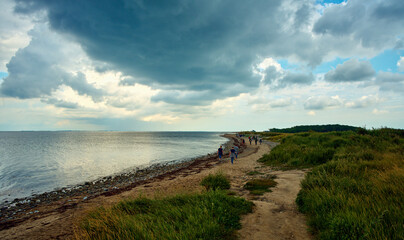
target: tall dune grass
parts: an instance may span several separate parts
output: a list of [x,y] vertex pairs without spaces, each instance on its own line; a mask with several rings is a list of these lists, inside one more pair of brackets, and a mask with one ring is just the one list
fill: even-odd
[[225,191],[208,191],[201,194],[192,194],[160,199],[153,199],[141,198],[129,201],[124,201],[110,208],[100,207],[81,220],[76,232],[76,239],[143,239],[148,240],[163,239],[235,239],[234,231],[241,227],[240,222],[240,215],[248,213],[252,211],[252,203],[240,198],[227,195]]
[[367,130],[362,129],[357,132],[307,133],[300,133],[284,138],[281,144],[272,150],[270,154],[264,156],[260,161],[270,165],[282,166],[288,168],[314,167],[302,182],[302,188],[296,200],[300,211],[308,215],[308,223],[313,233],[320,239],[404,239],[404,211],[403,207],[404,199],[404,131],[391,129]]

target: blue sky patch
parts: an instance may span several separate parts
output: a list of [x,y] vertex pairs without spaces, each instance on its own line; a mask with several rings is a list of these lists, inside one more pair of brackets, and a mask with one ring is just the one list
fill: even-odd
[[397,63],[402,55],[404,55],[404,51],[390,49],[385,51],[377,56],[371,59],[370,60],[371,63],[376,72],[382,71],[387,72],[397,72]]
[[4,72],[0,72],[0,79],[2,79],[8,76],[8,73]]
[[314,69],[313,74],[317,74],[326,73],[331,70],[335,69],[337,65],[341,64],[350,59],[348,58],[337,58],[332,61],[326,62],[318,66]]
[[289,70],[294,69],[299,65],[289,63],[288,60],[284,59],[281,59],[276,61],[281,65],[282,69]]
[[316,0],[317,5],[318,4],[322,4],[322,5],[331,3],[338,4],[342,3],[343,2],[347,2],[344,0]]

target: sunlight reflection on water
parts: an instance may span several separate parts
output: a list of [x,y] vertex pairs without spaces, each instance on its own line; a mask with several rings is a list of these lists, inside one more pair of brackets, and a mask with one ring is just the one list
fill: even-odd
[[0,132],[0,201],[11,200],[17,197],[19,198],[69,185],[73,185],[116,173],[139,166],[162,162],[189,159],[210,153],[215,152],[219,145],[226,141],[219,133],[201,132]]

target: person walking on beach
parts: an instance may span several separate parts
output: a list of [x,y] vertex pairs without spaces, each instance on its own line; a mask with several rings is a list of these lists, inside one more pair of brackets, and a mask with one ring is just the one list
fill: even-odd
[[260,146],[262,143],[262,138],[260,138],[259,143],[260,141]]
[[218,154],[219,160],[221,160],[223,155],[223,149],[221,145],[219,149],[218,147]]
[[231,158],[231,163],[233,164],[234,159],[236,156],[235,150],[233,146],[229,153],[229,157]]
[[234,146],[235,152],[235,157],[237,160],[238,156],[239,148],[238,146]]
[[257,145],[258,139],[259,138],[255,137],[255,145]]
[[252,144],[252,140],[250,136],[249,138],[250,146]]

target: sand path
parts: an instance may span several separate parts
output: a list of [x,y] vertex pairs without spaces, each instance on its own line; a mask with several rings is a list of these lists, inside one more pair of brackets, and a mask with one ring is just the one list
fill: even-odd
[[[160,179],[156,179],[119,194],[108,196],[101,196],[78,204],[71,208],[53,211],[33,217],[11,228],[0,231],[0,239],[73,239],[75,224],[82,216],[95,207],[102,205],[112,205],[123,199],[134,198],[139,196],[156,197],[175,195],[180,193],[199,192],[203,190],[199,184],[202,179],[210,173],[221,171],[230,177],[231,183],[231,188],[236,194],[254,202],[255,204],[254,212],[242,218],[242,228],[239,232],[240,239],[310,239],[310,235],[306,232],[305,217],[296,210],[295,199],[300,188],[300,182],[304,176],[304,171],[300,170],[286,171],[273,171],[268,167],[263,166],[256,161],[264,154],[269,152],[274,143],[258,145],[248,145],[235,164],[231,165],[228,158],[220,163],[216,162],[194,167]],[[276,175],[278,184],[273,191],[257,198],[250,195],[248,191],[243,189],[244,184],[249,180],[258,176],[247,176],[249,171],[257,171]]]

